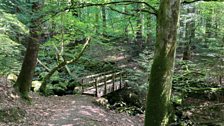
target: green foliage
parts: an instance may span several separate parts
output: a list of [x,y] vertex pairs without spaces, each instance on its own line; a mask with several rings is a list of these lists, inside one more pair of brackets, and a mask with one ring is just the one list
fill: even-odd
[[145,97],[147,93],[148,85],[148,76],[150,72],[149,72],[151,68],[150,65],[151,67],[153,57],[153,53],[151,52],[149,48],[147,48],[141,53],[140,53],[138,58],[134,60],[138,63],[139,66],[134,66],[137,67],[133,69],[129,69],[127,70],[128,74],[127,77],[128,83],[131,89],[132,90],[138,94],[139,98],[140,99],[142,100],[142,104],[144,104],[145,100],[146,100]]
[[11,40],[8,36],[0,34],[0,65],[0,74],[1,74],[18,73],[21,65],[21,51],[25,50],[24,49],[21,45]]
[[195,89],[216,87],[216,84],[212,84],[208,83],[208,77],[209,77],[206,71],[206,69],[196,67],[199,65],[189,61],[182,61],[178,60],[177,62],[177,66],[179,66],[175,69],[177,69],[174,74],[173,81],[173,90],[174,88],[173,102],[177,104],[180,104],[182,100],[192,94],[198,97],[200,97],[196,95],[197,93],[198,92],[193,89]]
[[[75,87],[80,85],[76,82],[80,79],[78,78],[89,74],[102,72],[112,70],[114,69],[114,66],[110,63],[108,58],[105,62],[106,54],[106,53],[110,54],[111,53],[106,51],[111,50],[111,45],[100,42],[93,40],[88,49],[76,64],[73,64],[67,65],[68,69],[72,72],[69,76],[67,69],[63,68],[58,71],[52,76],[50,81],[48,83],[52,86],[48,86],[49,90],[48,89],[49,94],[55,93],[58,94],[65,94],[65,92],[74,90],[74,86]],[[61,45],[57,43],[57,40],[53,38],[47,43],[46,43],[40,47],[43,49],[41,49],[39,54],[39,58],[43,64],[47,64],[45,65],[50,69],[54,68],[58,63],[63,62],[58,59],[58,49],[61,49]],[[73,59],[76,54],[79,53],[82,46],[83,45],[79,44],[72,47],[64,46],[64,51],[62,54],[63,58],[67,61]],[[47,73],[46,69],[43,66],[39,64],[36,68],[36,72],[38,76],[39,75],[38,79],[41,80]],[[103,52],[98,52],[95,50],[100,50]],[[64,87],[61,86],[63,83]],[[50,48],[53,46],[55,48]]]
[[12,14],[6,13],[4,11],[0,10],[0,18],[1,16],[0,23],[0,66],[0,74],[18,73],[19,70],[21,65],[22,52],[24,51],[24,47],[20,44],[23,39],[24,41],[26,34],[27,36],[28,31],[25,25],[20,22],[17,18],[17,16]]
[[[173,80],[173,85],[177,85],[180,86],[182,85],[187,87],[185,88],[190,87],[201,87],[205,86],[205,87],[209,85],[206,85],[205,80],[206,82],[206,75],[205,71],[202,70],[204,69],[198,68],[197,69],[197,64],[194,63],[190,61],[178,61],[177,63],[179,67],[180,68],[176,68],[178,69],[175,73]],[[194,77],[197,76],[197,78]]]
[[171,99],[173,104],[177,105],[181,105],[183,101],[183,97],[180,92],[178,95],[178,93],[174,95],[173,95],[172,99]]
[[120,101],[122,102],[118,102],[114,104],[109,106],[110,109],[115,109],[115,111],[122,113],[123,112],[127,113],[127,114],[135,116],[137,114],[143,113],[143,112],[142,108],[139,108],[135,106],[129,106],[124,102]]
[[17,17],[17,15],[13,14],[6,13],[2,10],[0,8],[0,18],[1,16],[0,23],[0,34],[3,34],[9,36],[9,38],[16,42],[20,42],[25,39],[26,35],[28,34],[28,30],[26,26],[21,22],[19,20]]

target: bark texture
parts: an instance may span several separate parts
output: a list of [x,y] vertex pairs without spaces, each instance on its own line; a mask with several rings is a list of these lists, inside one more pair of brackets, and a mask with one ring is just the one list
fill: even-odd
[[170,114],[170,102],[172,83],[172,79],[174,63],[175,57],[176,47],[177,25],[179,17],[179,14],[180,0],[161,0],[160,3],[160,7],[158,12],[157,23],[157,36],[155,52],[154,59],[149,80],[149,87],[147,99],[147,106],[146,111],[145,126],[167,126],[169,121]]
[[191,8],[190,6],[187,10],[188,16],[189,14],[188,19],[188,21],[186,23],[185,41],[186,41],[184,50],[183,55],[183,60],[190,60],[191,58],[191,47],[194,42],[195,36],[195,19],[194,15],[193,17],[191,16],[195,14],[195,8],[193,5]]
[[102,13],[102,22],[103,34],[102,32],[103,36],[106,36],[107,22],[107,17],[106,13],[107,15],[106,11],[106,7],[104,6],[101,7]]
[[[37,18],[37,12],[40,8],[41,8],[42,4],[41,2],[33,2],[32,5],[32,12],[33,12],[31,20],[30,31],[30,36],[28,40],[28,44],[25,56],[23,62],[21,70],[15,85],[14,86],[19,93],[20,93],[21,97],[27,100],[29,100],[28,93],[29,92],[32,81],[33,76],[35,67],[36,65],[38,53],[39,48],[40,32],[40,18]],[[35,16],[36,18],[34,18]]]
[[[141,12],[142,11],[138,12],[136,23],[137,24],[136,39],[136,44],[138,47],[139,52],[142,48],[143,46],[143,30],[142,32],[143,28],[143,14],[142,16]],[[141,4],[137,4],[136,6],[136,10],[139,10],[137,9],[141,10],[142,6]]]

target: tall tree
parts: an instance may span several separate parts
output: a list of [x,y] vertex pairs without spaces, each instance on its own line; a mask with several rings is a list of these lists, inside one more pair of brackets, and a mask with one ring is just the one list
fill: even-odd
[[35,67],[36,65],[39,48],[40,35],[40,31],[41,19],[39,13],[38,15],[38,11],[42,8],[43,2],[44,1],[39,1],[33,2],[27,1],[27,4],[30,4],[32,8],[30,25],[29,27],[30,31],[30,35],[28,39],[28,44],[25,56],[23,62],[21,70],[17,80],[14,87],[15,87],[20,94],[23,99],[29,100],[28,93],[29,92],[33,76]]
[[214,37],[212,36],[213,34],[212,29],[213,31],[212,26],[212,14],[213,10],[211,7],[209,10],[208,8],[208,13],[205,18],[206,22],[205,27],[205,42],[208,42],[210,40],[208,39]]
[[138,46],[138,47],[140,51],[143,45],[143,32],[142,34],[143,30],[143,16],[141,12],[142,6],[141,4],[136,4],[136,10],[139,10],[137,17],[136,24],[137,24],[136,39],[136,43]]
[[187,17],[188,17],[187,19],[186,26],[185,39],[186,43],[185,41],[185,46],[183,54],[183,60],[190,60],[191,58],[191,48],[193,41],[194,43],[195,33],[195,18],[197,18],[193,15],[195,15],[195,9],[194,5],[192,6],[187,8],[187,14],[188,12]]
[[[96,34],[99,34],[99,13],[95,13],[95,30]],[[98,7],[96,9],[98,12]]]
[[146,20],[147,24],[146,26],[147,30],[147,34],[146,43],[148,43],[148,44],[152,42],[153,41],[152,38],[152,29],[151,31],[152,27],[151,23],[152,21],[152,16],[151,15],[147,15],[146,17],[147,21]]
[[176,41],[177,25],[179,17],[180,0],[161,0],[160,2],[160,6],[157,15],[157,37],[153,63],[152,66],[150,76],[148,93],[147,100],[147,104],[145,122],[145,126],[164,126],[168,125],[170,114],[171,114],[169,109],[171,104],[170,101],[171,95],[172,79],[174,63],[175,58],[176,46]]
[[102,22],[103,34],[102,32],[103,36],[106,36],[107,20],[107,16],[106,13],[107,15],[106,11],[106,7],[104,6],[101,7],[102,13]]

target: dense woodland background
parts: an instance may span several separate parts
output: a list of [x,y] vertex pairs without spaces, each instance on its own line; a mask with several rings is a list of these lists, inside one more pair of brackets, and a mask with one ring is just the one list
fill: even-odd
[[[145,113],[146,108],[149,109],[154,106],[158,106],[162,111],[158,110],[158,117],[149,119],[149,114],[157,111],[147,110],[145,120],[158,120],[155,124],[145,121],[145,126],[154,125],[168,125],[168,122],[164,121],[165,118],[170,118],[169,124],[179,126],[196,125],[194,126],[205,125],[220,126],[224,125],[224,8],[224,3],[220,1],[204,0],[206,1],[181,1],[179,9],[179,4],[169,7],[173,2],[178,4],[179,0],[132,0],[128,1],[106,0],[47,0],[43,1],[21,0],[0,0],[0,75],[9,78],[17,91],[21,93],[22,97],[29,100],[28,93],[30,89],[45,96],[57,95],[59,96],[75,94],[80,94],[80,78],[93,74],[110,71],[124,71],[125,73],[123,80],[127,85],[125,88],[109,94],[104,97],[109,101],[105,106],[109,109],[127,113],[134,116]],[[162,94],[167,91],[169,96],[169,88],[172,92],[171,98],[164,96],[164,100]],[[169,71],[164,74],[160,72],[162,65],[171,65],[163,68]],[[148,108],[146,107],[147,95],[149,91],[148,101],[156,100],[155,104],[147,103]],[[170,56],[163,50],[173,51],[174,59]],[[164,54],[167,59],[159,58],[156,56]],[[161,81],[161,87],[152,86],[153,82],[159,85]],[[175,26],[175,16],[180,17]],[[169,78],[160,78],[155,76],[169,76]],[[171,113],[169,108],[173,108],[171,116],[166,113]],[[0,122],[2,117],[1,114],[5,112],[0,110]],[[169,45],[170,39],[176,40]],[[156,96],[149,100],[149,96],[154,96],[153,92]],[[169,35],[167,40],[162,36]],[[175,63],[174,69],[172,66],[174,60]],[[169,18],[169,12],[173,12]],[[158,47],[164,46],[164,50]],[[158,119],[162,115],[163,119]],[[175,53],[175,45],[177,46]],[[174,107],[166,107],[170,105]],[[22,65],[24,69],[21,70]],[[177,35],[175,32],[176,27]],[[161,94],[155,92],[161,92]]]

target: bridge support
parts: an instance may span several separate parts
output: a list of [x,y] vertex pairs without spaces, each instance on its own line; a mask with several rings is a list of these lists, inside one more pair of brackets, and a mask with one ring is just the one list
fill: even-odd
[[113,72],[112,77],[112,90],[114,93],[115,87],[115,74]]
[[96,78],[95,81],[95,89],[96,93],[95,91],[95,96],[98,97],[98,85],[97,87],[98,82],[98,78]]
[[120,80],[119,89],[123,88],[122,87],[122,72],[120,75]]
[[106,75],[104,75],[104,89],[105,87],[104,93],[106,96],[107,92],[107,81],[106,83],[107,79]]

